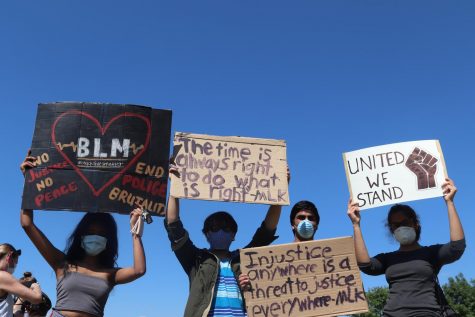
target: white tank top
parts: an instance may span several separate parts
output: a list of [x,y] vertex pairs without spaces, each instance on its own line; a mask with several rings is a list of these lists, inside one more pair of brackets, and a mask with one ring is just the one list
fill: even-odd
[[0,317],[13,317],[13,307],[14,303],[12,294],[8,294],[0,298]]

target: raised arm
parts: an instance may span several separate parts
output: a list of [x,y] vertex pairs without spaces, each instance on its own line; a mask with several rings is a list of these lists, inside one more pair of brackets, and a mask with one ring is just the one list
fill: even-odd
[[166,210],[166,215],[167,223],[170,224],[175,222],[180,219],[179,218],[179,199],[173,196],[169,195]]
[[[146,262],[144,250],[140,234],[136,234],[132,233],[133,250],[133,254],[134,262],[132,267],[122,268],[117,270],[115,274],[115,284],[122,284],[131,282],[137,279],[145,274],[146,270]],[[130,224],[132,229],[136,223],[141,217],[143,212],[142,208],[136,208],[131,212],[130,217]]]
[[267,212],[264,222],[266,229],[270,231],[274,231],[277,227],[280,218],[282,207],[283,206],[277,205],[270,205]]
[[10,274],[4,271],[0,271],[0,289],[7,291],[5,292],[11,293],[19,297],[29,301],[34,304],[39,304],[42,300],[42,292],[40,287],[38,283],[33,283],[30,288],[23,285]]
[[454,203],[454,197],[457,191],[457,189],[454,184],[452,180],[446,177],[446,182],[442,186],[444,195],[444,199],[446,203],[447,207],[449,221],[450,235],[450,241],[456,241],[461,240],[465,238],[463,228]]
[[353,202],[351,198],[349,199],[347,214],[351,221],[353,226],[354,236],[354,244],[356,257],[358,264],[365,264],[370,263],[371,260],[369,255],[363,238],[362,233],[360,226],[360,222],[361,218],[358,202]]
[[52,244],[42,232],[37,227],[34,223],[33,218],[33,210],[21,210],[20,216],[20,220],[22,227],[30,239],[43,257],[53,269],[55,272],[63,267],[65,257],[64,253],[57,249]]
[[[28,210],[24,209],[26,210],[21,210],[20,217],[20,222],[22,227],[30,239],[41,254],[51,267],[56,271],[63,266],[65,256],[64,253],[57,249],[52,244],[42,232],[37,227],[34,223],[33,210]],[[29,150],[27,156],[20,166],[20,169],[24,175],[28,170],[36,165],[36,159],[30,156],[31,152]]]
[[[178,198],[171,195],[169,195],[166,210],[166,218],[167,224],[170,224],[175,222],[179,220],[179,200]],[[169,172],[170,182],[173,178],[177,178],[180,177],[179,173],[177,169],[174,165],[170,165]]]
[[[265,218],[264,223],[267,230],[272,231],[276,229],[280,218],[282,207],[281,205],[270,205]],[[287,181],[289,185],[290,183],[290,171],[288,167],[287,168]]]

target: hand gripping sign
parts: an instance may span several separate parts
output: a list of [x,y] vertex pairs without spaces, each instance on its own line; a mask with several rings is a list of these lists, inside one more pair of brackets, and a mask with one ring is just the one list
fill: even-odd
[[438,140],[424,140],[420,141],[405,142],[373,147],[345,153],[343,157],[348,184],[351,195],[359,204],[361,210],[390,204],[435,197],[444,196],[441,187],[447,176],[444,158]]
[[169,150],[171,121],[171,110],[158,110],[143,106],[89,103],[65,102],[64,103],[39,104],[31,151],[31,155],[37,158],[35,167],[26,172],[22,205],[24,209],[96,211],[127,213],[138,204],[154,215],[163,215],[167,190]]

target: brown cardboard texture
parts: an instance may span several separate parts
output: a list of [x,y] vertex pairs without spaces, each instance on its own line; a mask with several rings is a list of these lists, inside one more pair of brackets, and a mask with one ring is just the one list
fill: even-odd
[[313,316],[333,316],[360,313],[369,311],[354,251],[353,237],[337,238],[246,249],[240,250],[242,272],[248,275],[251,282],[251,290],[244,292],[248,317]]
[[174,155],[173,160],[179,172],[179,176],[171,176],[171,195],[182,198],[205,200],[235,202],[282,205],[289,205],[289,200],[287,176],[286,147],[285,141],[277,140],[235,137],[224,137],[176,132],[174,140]]

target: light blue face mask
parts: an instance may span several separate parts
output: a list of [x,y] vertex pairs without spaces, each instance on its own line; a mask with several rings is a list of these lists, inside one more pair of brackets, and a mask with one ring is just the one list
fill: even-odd
[[107,243],[107,238],[104,237],[99,235],[84,235],[86,236],[82,236],[81,246],[85,251],[87,255],[94,256],[98,255],[100,253],[105,250]]
[[215,232],[211,231],[210,231],[206,234],[208,242],[210,243],[210,247],[211,249],[220,250],[229,250],[230,244],[232,243],[233,239],[233,233],[231,232],[227,232],[221,229]]
[[314,229],[313,224],[308,220],[307,219],[300,221],[300,222],[297,227],[297,231],[300,237],[304,238],[305,239],[309,239],[313,237],[314,233]]

